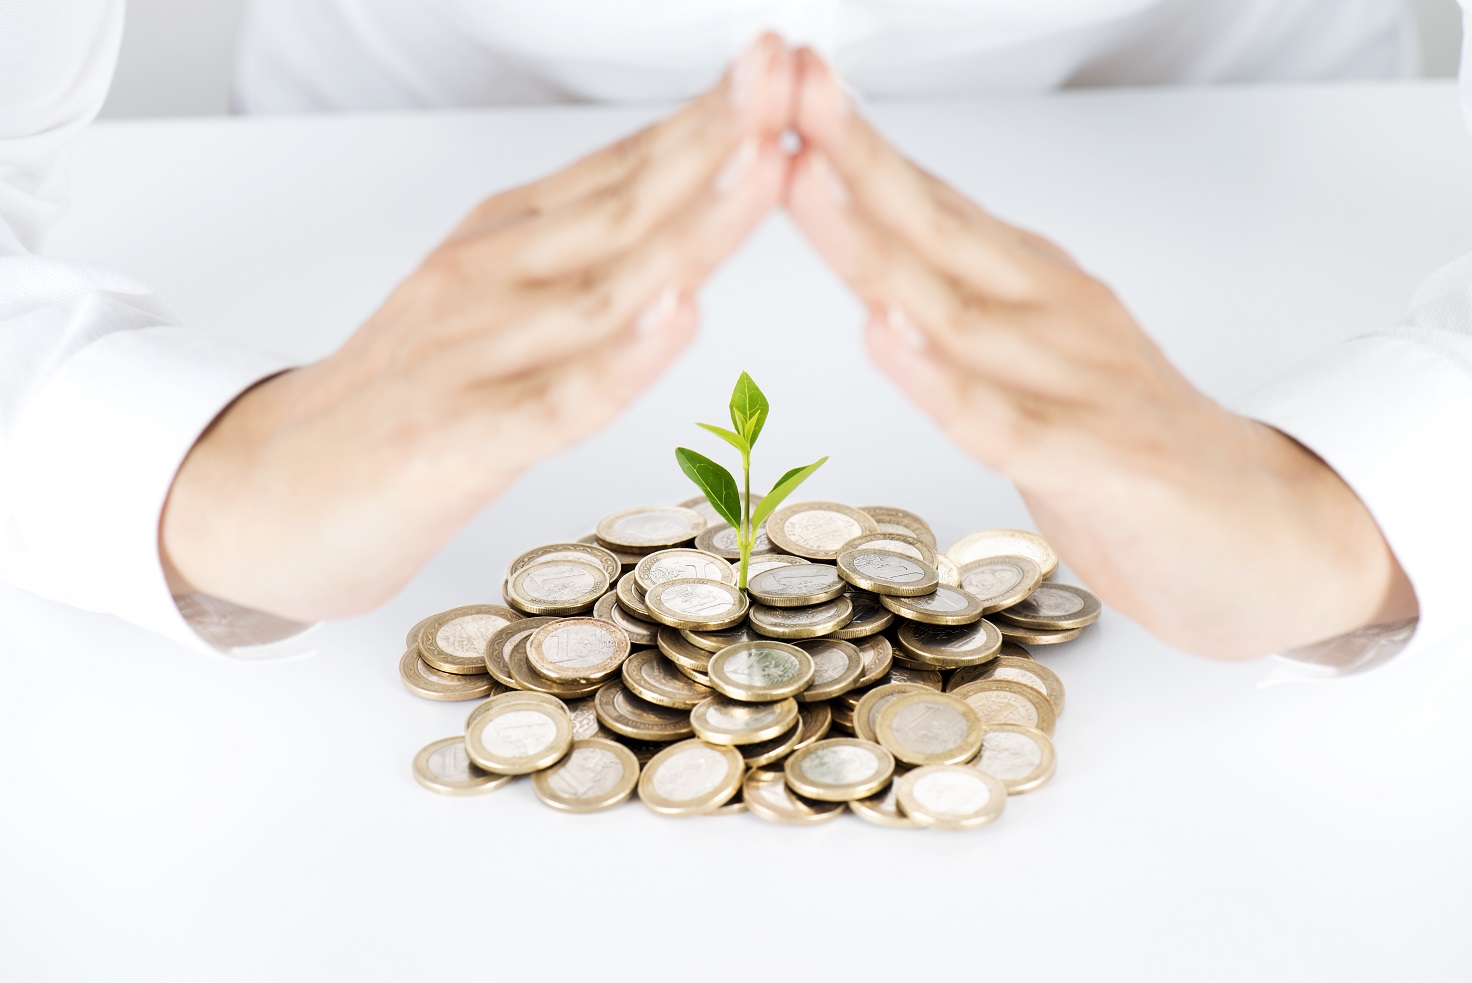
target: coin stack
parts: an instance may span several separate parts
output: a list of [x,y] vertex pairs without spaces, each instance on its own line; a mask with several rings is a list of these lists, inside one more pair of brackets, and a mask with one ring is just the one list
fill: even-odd
[[746,590],[738,589],[737,534],[700,498],[679,505],[627,509],[603,519],[591,537],[529,550],[512,561],[503,585],[504,604],[471,604],[428,617],[411,628],[399,673],[410,692],[435,701],[487,698],[470,712],[464,734],[430,743],[414,759],[414,777],[430,790],[455,796],[490,791],[526,773],[537,796],[550,807],[579,813],[607,809],[636,794],[655,813],[674,816],[750,811],[767,820],[799,825],[825,822],[847,811],[887,827],[973,828],[996,819],[1009,796],[1038,788],[1055,772],[1052,734],[1065,697],[1061,680],[1023,648],[1069,642],[1100,617],[1100,602],[1085,589],[1051,582],[1058,558],[1041,536],[1002,528],[966,535],[942,553],[927,522],[906,509],[811,502],[785,505],[772,513],[752,549]]

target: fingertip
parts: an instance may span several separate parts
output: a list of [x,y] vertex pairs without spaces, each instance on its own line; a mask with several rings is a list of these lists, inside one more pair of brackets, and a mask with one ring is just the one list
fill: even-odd
[[798,64],[797,75],[797,91],[794,101],[794,126],[805,139],[831,149],[837,143],[843,118],[849,113],[850,101],[836,75],[822,58],[810,48],[803,47],[795,56]]

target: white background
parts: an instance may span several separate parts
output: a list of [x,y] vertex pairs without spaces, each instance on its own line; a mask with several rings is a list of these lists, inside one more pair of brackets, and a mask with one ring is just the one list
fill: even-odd
[[[130,0],[127,25],[115,85],[102,115],[109,116],[207,115],[228,112],[233,49],[244,0]],[[1459,8],[1455,0],[1412,0],[1420,19],[1426,74],[1434,76],[1450,76],[1456,73],[1460,40]]]

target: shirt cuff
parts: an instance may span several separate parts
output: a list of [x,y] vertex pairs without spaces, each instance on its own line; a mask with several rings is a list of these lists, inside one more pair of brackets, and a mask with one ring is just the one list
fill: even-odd
[[1472,569],[1450,544],[1472,543],[1472,470],[1467,463],[1467,448],[1472,445],[1472,377],[1452,354],[1412,337],[1386,333],[1350,340],[1238,402],[1237,411],[1275,428],[1300,442],[1331,466],[1368,508],[1413,586],[1420,606],[1420,621],[1370,627],[1281,656],[1309,669],[1306,675],[1345,674],[1369,669],[1395,656],[1426,648],[1472,623]]
[[12,521],[0,533],[4,580],[83,609],[111,613],[199,651],[224,651],[288,638],[306,627],[197,596],[175,600],[168,588],[158,552],[161,511],[178,469],[203,431],[234,399],[251,386],[290,367],[285,358],[221,341],[181,327],[163,326],[112,333],[96,339],[61,363],[29,401],[12,437],[0,489]]

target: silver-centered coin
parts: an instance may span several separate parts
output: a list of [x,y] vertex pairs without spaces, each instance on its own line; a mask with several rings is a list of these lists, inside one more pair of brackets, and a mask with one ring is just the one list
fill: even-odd
[[596,530],[596,536],[601,543],[616,549],[645,553],[690,543],[706,527],[706,520],[694,510],[676,506],[657,506],[628,509],[613,514],[600,521]]
[[880,532],[886,532],[908,534],[918,538],[933,550],[937,545],[936,537],[928,522],[920,516],[908,510],[889,506],[864,506],[860,508],[876,521]]
[[748,578],[747,590],[752,600],[771,607],[798,607],[819,604],[838,597],[848,588],[837,568],[829,564],[807,563],[800,565],[788,565],[775,567]]
[[594,697],[597,716],[604,727],[623,737],[649,741],[672,741],[694,734],[690,721],[690,714],[684,711],[651,703],[633,694],[618,679],[602,685]]
[[768,821],[790,825],[813,825],[835,819],[843,810],[843,803],[830,803],[807,799],[794,793],[787,785],[784,770],[780,767],[766,766],[752,769],[744,780],[743,793],[747,808],[755,815]]
[[915,683],[884,683],[870,689],[863,694],[855,706],[853,717],[853,730],[856,736],[865,740],[877,742],[877,723],[880,712],[891,702],[903,696],[938,691]]
[[748,567],[748,582],[757,575],[771,569],[782,566],[807,564],[813,562],[804,558],[778,553],[773,553],[758,557],[754,556],[750,559]]
[[858,640],[856,644],[864,663],[862,673],[854,685],[855,690],[871,686],[880,681],[892,668],[892,646],[888,639],[880,634]]
[[459,674],[447,673],[430,666],[421,659],[418,647],[408,650],[400,660],[399,669],[401,680],[409,691],[422,698],[439,701],[459,701],[477,699],[488,695],[496,684],[488,674]]
[[901,696],[887,703],[878,714],[875,725],[878,743],[890,750],[898,760],[916,766],[960,763],[974,757],[981,748],[983,730],[980,720],[970,706],[961,700],[943,693],[929,691]]
[[880,595],[903,596],[914,596],[930,594],[940,586],[938,574],[934,567],[921,560],[900,554],[870,547],[861,547],[857,549],[847,548],[837,558],[837,569],[843,579],[854,586]]
[[[695,540],[695,548],[731,560],[739,560],[740,554],[737,529],[719,520],[720,525],[709,525]],[[749,555],[755,557],[776,552],[767,535],[765,524],[757,529],[756,536]]]
[[890,781],[895,765],[894,758],[888,750],[873,742],[851,738],[830,738],[815,743],[789,756],[783,768],[787,784],[795,792],[808,798],[828,802],[846,802],[871,796]]
[[[725,525],[726,521],[715,509],[704,495],[700,495],[679,503],[680,507],[693,510],[705,520],[707,526]],[[765,496],[753,493],[750,497],[750,506],[754,511]]]
[[625,609],[631,616],[650,621],[654,620],[645,603],[645,591],[639,584],[634,571],[630,570],[619,579],[616,586],[616,594],[619,606]]
[[748,601],[745,594],[733,585],[719,581],[700,579],[675,579],[658,584],[645,595],[644,602],[653,619],[671,627],[698,630],[720,630],[740,624],[747,616]]
[[905,656],[930,668],[947,669],[974,666],[996,658],[1002,643],[1002,634],[993,624],[983,619],[968,625],[947,626],[908,621],[902,625],[896,637]]
[[853,607],[853,613],[850,621],[832,633],[834,637],[845,640],[856,640],[876,635],[894,622],[895,614],[880,603],[877,595],[867,591],[854,589],[846,591],[843,596],[849,599]]
[[1029,596],[1043,582],[1042,570],[1033,559],[1020,556],[997,556],[971,562],[959,571],[960,587],[979,599],[986,615],[1008,608]]
[[717,747],[696,739],[674,744],[657,753],[645,766],[638,783],[638,796],[652,810],[662,815],[679,816],[707,814],[724,805],[739,790],[745,769],[741,754],[729,747]]
[[704,674],[714,653],[704,648],[695,645],[685,637],[683,631],[664,626],[657,637],[657,645],[661,652],[680,669]]
[[934,567],[937,555],[935,549],[919,538],[911,535],[881,531],[877,533],[866,534],[855,537],[845,544],[840,553],[852,550],[875,550],[901,554],[920,561],[929,566]]
[[1056,767],[1056,754],[1051,740],[1040,731],[1017,724],[997,723],[985,728],[980,753],[969,763],[974,767],[992,776],[1002,783],[1008,794],[1019,794],[1038,788],[1052,776]]
[[1028,685],[1010,680],[998,679],[985,679],[969,683],[954,690],[950,695],[963,700],[971,706],[985,726],[1001,723],[1013,723],[1031,727],[1051,736],[1055,729],[1056,714],[1047,696]]
[[881,595],[881,604],[895,613],[912,620],[941,625],[959,625],[973,623],[981,618],[981,605],[973,596],[957,588],[939,585],[933,593],[914,597]]
[[553,616],[573,615],[589,610],[612,584],[602,566],[576,560],[558,560],[532,564],[509,577],[505,587],[506,599],[510,605],[527,614]]
[[580,562],[591,562],[602,567],[610,583],[620,576],[622,569],[621,560],[611,551],[599,545],[579,542],[550,544],[526,551],[513,560],[507,571],[508,578],[522,569],[535,563],[568,560]]
[[443,795],[462,796],[480,794],[500,787],[511,781],[512,776],[488,772],[476,765],[468,756],[462,735],[435,741],[418,752],[413,763],[413,773],[417,782],[426,789]]
[[848,506],[832,502],[816,501],[785,505],[771,514],[767,522],[768,535],[773,544],[791,554],[814,560],[833,560],[847,542],[860,535],[878,531],[878,526],[868,514]]
[[531,663],[528,653],[528,645],[532,636],[528,635],[518,640],[512,645],[508,658],[510,673],[518,690],[542,693],[564,698],[576,698],[590,696],[603,684],[599,681],[573,681],[550,678],[544,675]]
[[632,751],[612,741],[596,739],[575,740],[568,754],[553,766],[532,776],[532,790],[542,802],[558,810],[577,813],[597,812],[619,804],[631,796],[638,782],[639,764]]
[[510,671],[510,657],[515,645],[527,638],[538,629],[559,619],[548,617],[533,617],[513,622],[497,631],[486,643],[485,663],[490,675],[501,684],[514,689],[519,688]]
[[1037,563],[1045,579],[1052,576],[1058,565],[1057,555],[1042,537],[1029,531],[1010,529],[994,529],[967,535],[954,543],[944,552],[961,567],[976,561],[993,557],[1014,555],[1027,557]]
[[706,670],[714,689],[725,696],[746,702],[767,703],[801,694],[814,679],[814,662],[807,652],[796,646],[769,640],[736,643],[713,655]]
[[853,604],[845,597],[841,596],[822,604],[797,608],[777,608],[764,605],[753,605],[748,612],[749,623],[756,632],[766,637],[784,639],[805,639],[827,635],[847,624],[853,618]]
[[713,693],[713,689],[698,684],[685,675],[655,648],[633,653],[622,665],[622,679],[626,687],[636,695],[651,703],[675,709],[689,710]]
[[655,646],[658,631],[662,626],[657,623],[631,614],[619,603],[617,590],[607,592],[596,602],[592,612],[594,617],[606,621],[610,621],[624,631],[632,645],[636,647]]
[[960,670],[951,677],[947,684],[947,692],[953,691],[972,682],[985,679],[1001,679],[1015,681],[1031,687],[1047,696],[1056,713],[1061,713],[1065,695],[1062,681],[1052,670],[1031,658],[1002,655],[981,665]]
[[1083,633],[1083,628],[1078,628],[1063,630],[1055,630],[1027,628],[1005,620],[999,611],[995,625],[1006,640],[1035,646],[1061,644],[1078,638]]
[[524,617],[519,613],[501,605],[475,604],[455,608],[433,617],[425,624],[418,637],[420,653],[425,662],[441,671],[460,674],[478,674],[487,672],[485,660],[486,643],[498,630]]
[[560,759],[568,750],[572,742],[570,719],[565,709],[559,710],[539,703],[517,701],[498,704],[479,716],[465,736],[466,749],[471,760],[485,770],[506,775],[526,774],[546,768]]
[[736,643],[761,640],[760,636],[744,623],[735,627],[718,631],[697,631],[680,628],[679,633],[691,644],[712,654]]
[[777,737],[757,743],[737,746],[748,768],[756,768],[779,761],[791,753],[801,737],[802,726],[800,718],[790,729]]
[[897,765],[894,778],[882,791],[864,799],[849,802],[848,807],[854,815],[872,824],[888,828],[911,829],[921,828],[919,823],[903,814],[898,807],[897,788],[898,780],[905,772]]
[[948,829],[967,829],[982,826],[996,819],[1004,809],[1007,793],[1001,782],[990,775],[970,766],[953,764],[917,768],[898,780],[896,792],[900,807],[907,816],[924,826]]
[[748,703],[717,695],[700,702],[689,714],[689,723],[700,738],[712,744],[729,745],[747,745],[771,739],[787,732],[798,719],[798,707],[796,701],[789,698],[771,703]]
[[802,641],[797,644],[811,658],[814,669],[812,680],[806,688],[795,696],[801,703],[811,703],[831,699],[849,691],[854,687],[864,670],[864,659],[858,647],[850,642],[832,638],[820,638]]
[[606,680],[616,674],[631,651],[631,645],[627,635],[613,623],[593,618],[566,618],[540,628],[529,637],[526,643],[527,656],[533,667],[543,676],[553,680],[569,682],[590,682]]
[[635,566],[635,578],[646,593],[657,584],[678,579],[699,579],[720,581],[735,586],[737,582],[737,572],[727,560],[698,549],[678,548],[657,551],[646,556]]
[[1097,597],[1085,589],[1070,585],[1049,583],[1040,586],[1024,599],[1000,612],[998,616],[1012,624],[1028,628],[1055,631],[1064,631],[1081,628],[1094,623],[1100,616],[1103,607]]

